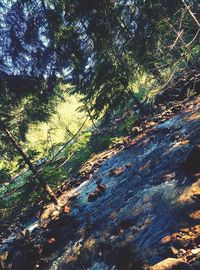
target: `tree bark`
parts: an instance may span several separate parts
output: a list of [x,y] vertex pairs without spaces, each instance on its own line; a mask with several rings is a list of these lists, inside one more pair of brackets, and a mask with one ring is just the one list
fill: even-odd
[[30,170],[33,174],[34,176],[38,181],[44,190],[48,195],[53,202],[56,203],[58,202],[55,194],[53,191],[46,182],[42,176],[43,175],[40,175],[35,167],[23,150],[19,144],[16,139],[10,131],[5,127],[4,126],[3,130],[5,133],[7,137],[11,143],[17,151],[21,157],[22,157],[24,161],[28,166]]

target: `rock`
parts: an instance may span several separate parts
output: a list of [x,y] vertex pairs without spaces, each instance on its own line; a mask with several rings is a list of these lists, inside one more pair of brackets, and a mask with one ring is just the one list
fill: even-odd
[[104,192],[106,190],[106,186],[103,184],[98,184],[97,187],[101,192]]
[[51,215],[51,219],[55,219],[59,217],[60,213],[60,211],[56,210],[54,211],[53,211]]
[[46,256],[47,256],[55,252],[57,248],[58,244],[58,243],[55,237],[50,237],[52,238],[47,239],[43,245],[42,250],[42,254]]
[[192,238],[188,235],[180,235],[179,233],[176,233],[172,234],[172,241],[175,247],[180,248],[184,248],[188,246],[192,241]]
[[71,212],[71,208],[66,205],[65,205],[63,209],[63,211],[65,214],[69,214]]
[[154,127],[155,126],[155,122],[153,121],[149,121],[151,122],[147,122],[146,127],[147,128]]
[[98,194],[96,195],[101,195],[102,191],[98,188],[97,187],[94,193]]
[[123,173],[124,169],[121,167],[117,167],[114,169],[110,170],[110,174],[109,172],[110,176],[117,176]]
[[135,224],[136,223],[132,220],[128,218],[123,220],[122,220],[119,226],[120,228],[120,230],[125,230],[129,228],[130,227],[134,226]]
[[131,131],[132,133],[132,135],[136,136],[136,135],[140,134],[139,133],[142,129],[140,127],[136,126],[137,127],[133,127]]
[[182,105],[181,104],[174,107],[171,108],[171,110],[174,114],[175,113],[181,110],[182,109]]
[[6,252],[0,253],[0,269],[6,269],[5,266],[5,262],[8,256],[8,251],[4,251]]
[[182,259],[168,258],[158,263],[149,269],[152,270],[192,270],[192,268],[189,264],[185,262]]
[[184,233],[189,233],[190,231],[190,229],[188,228],[181,228],[180,231]]
[[173,255],[177,255],[179,251],[178,252],[178,248],[177,250],[176,248],[172,246],[171,248],[170,248]]
[[50,244],[54,244],[56,241],[57,240],[53,237],[49,239],[46,241]]
[[179,257],[181,257],[187,253],[185,249],[179,249],[177,255]]
[[200,248],[196,248],[191,250],[192,254],[196,255],[196,254],[200,253]]
[[169,244],[171,241],[171,237],[172,236],[168,235],[166,236],[161,239],[161,243],[164,244]]
[[98,194],[95,192],[91,192],[88,197],[88,201],[93,201],[97,198]]
[[197,210],[197,211],[190,213],[189,217],[194,220],[200,220],[200,210]]
[[72,255],[70,256],[66,256],[66,257],[63,261],[61,265],[61,269],[65,269],[72,270],[77,269],[78,265],[78,256],[76,255]]
[[186,159],[182,164],[183,165],[183,169],[188,173],[192,174],[196,173],[200,171],[200,145],[196,145],[191,151]]
[[128,168],[133,166],[133,163],[129,162],[125,164],[125,168]]

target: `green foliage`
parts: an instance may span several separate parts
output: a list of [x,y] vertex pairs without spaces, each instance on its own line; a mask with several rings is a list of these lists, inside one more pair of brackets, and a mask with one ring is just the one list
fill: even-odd
[[0,170],[0,184],[5,183],[3,182],[8,182],[10,180],[10,176],[9,169],[8,168],[4,168]]
[[66,163],[65,168],[68,172],[70,174],[77,172],[81,165],[86,161],[87,161],[93,152],[93,149],[90,144],[91,134],[91,132],[86,132],[76,139],[77,140],[66,149],[67,160],[69,157],[69,161]]
[[122,122],[121,124],[117,125],[116,131],[115,131],[118,136],[121,136],[126,135],[131,133],[131,129],[133,128],[133,125],[136,119],[137,118],[133,115],[132,115],[125,117],[125,118]]
[[54,188],[58,188],[57,187],[63,180],[64,179],[68,176],[65,171],[64,168],[60,168],[55,165],[48,165],[45,169],[43,173],[42,174],[43,178],[46,180],[48,184]]
[[[13,1],[1,4],[2,16],[0,20],[0,44],[2,48],[2,59],[0,63],[0,154],[2,158],[0,162],[0,176],[3,181],[8,178],[8,173],[12,177],[20,170],[24,170],[24,162],[6,136],[5,129],[12,130],[13,134],[31,160],[37,164],[37,159],[52,158],[63,145],[67,141],[76,133],[86,116],[103,116],[112,118],[121,117],[124,112],[132,112],[112,127],[111,121],[105,121],[107,129],[101,133],[93,133],[87,132],[91,123],[91,119],[86,122],[85,129],[58,157],[66,165],[57,168],[59,162],[47,167],[43,176],[55,187],[63,178],[76,171],[92,154],[105,149],[119,136],[129,134],[135,119],[134,112],[141,110],[141,103],[150,100],[170,78],[175,77],[185,69],[195,68],[199,67],[199,27],[188,9],[181,0],[156,0],[138,1],[112,0],[40,1]],[[8,192],[29,180],[25,173],[7,187],[2,185],[0,193]],[[28,191],[28,187],[12,195],[6,203],[9,207],[13,204],[20,203],[25,207],[22,201],[22,193]],[[40,196],[45,197],[33,180],[32,194],[27,192],[27,202],[33,202]],[[187,2],[191,10],[199,21],[200,8],[197,0]],[[74,96],[63,95],[65,91],[82,95]],[[84,108],[82,112],[77,110],[78,106]],[[80,97],[84,103],[79,102]]]

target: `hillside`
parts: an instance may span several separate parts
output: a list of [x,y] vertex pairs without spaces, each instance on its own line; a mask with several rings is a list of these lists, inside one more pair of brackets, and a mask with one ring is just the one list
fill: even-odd
[[[200,228],[199,219],[199,177],[197,172],[188,173],[188,167],[183,164],[194,147],[200,143],[199,138],[200,119],[199,96],[179,103],[176,107],[170,108],[142,122],[138,127],[138,135],[133,139],[125,137],[123,141],[110,150],[105,151],[89,160],[80,171],[74,184],[80,186],[64,192],[59,200],[59,206],[53,205],[46,206],[44,212],[39,214],[38,218],[19,235],[10,246],[10,252],[15,254],[12,258],[15,269],[24,269],[23,265],[29,265],[28,269],[82,269],[86,267],[90,269],[114,269],[114,264],[120,269],[137,269],[142,269],[142,265],[153,265],[169,257],[182,259],[199,269],[198,257],[199,251],[199,232]],[[194,158],[199,159],[199,151]],[[166,269],[155,267],[151,269]]]
[[59,0],[1,0],[0,5],[0,270],[200,270],[200,107],[200,5],[198,0]]

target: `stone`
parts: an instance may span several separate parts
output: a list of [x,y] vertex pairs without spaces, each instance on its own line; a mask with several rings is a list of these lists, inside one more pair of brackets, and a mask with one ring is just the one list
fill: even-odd
[[121,228],[119,229],[125,230],[129,228],[130,227],[134,226],[135,224],[136,223],[132,220],[128,218],[123,220],[122,220],[119,226]]
[[55,237],[50,237],[52,238],[47,239],[43,245],[42,250],[42,254],[46,256],[47,256],[55,252],[57,248],[58,243]]
[[183,169],[188,173],[190,174],[194,174],[200,172],[200,145],[196,145],[191,151],[186,159],[182,164],[183,165]]
[[143,130],[139,127],[137,126],[135,127],[133,127],[131,131],[132,133],[132,135],[136,136],[137,135]]
[[133,163],[129,162],[125,164],[125,168],[128,168],[133,166]]
[[200,220],[200,210],[197,210],[197,211],[190,213],[189,217],[194,220]]
[[189,235],[180,235],[179,233],[176,233],[172,234],[172,241],[175,247],[180,248],[184,248],[186,247],[191,243],[192,239]]
[[96,194],[101,195],[102,191],[98,188],[96,188],[94,193],[98,193]]
[[106,190],[106,186],[103,184],[98,184],[97,187],[101,192],[104,192]]
[[177,250],[176,248],[172,246],[170,249],[173,255],[177,255],[179,251],[178,252],[178,248]]
[[196,248],[191,250],[192,254],[196,255],[196,254],[200,253],[200,248]]
[[164,244],[169,244],[171,241],[171,237],[172,236],[168,235],[166,236],[161,239],[161,243]]
[[181,256],[180,257],[186,254],[187,253],[185,249],[179,249],[178,252],[177,256]]
[[93,201],[97,198],[98,194],[95,192],[91,192],[88,197],[88,201]]
[[1,270],[6,269],[5,266],[5,262],[8,256],[8,251],[4,251],[6,252],[0,253],[0,269],[3,269]]
[[190,229],[188,228],[181,228],[180,231],[184,233],[189,233],[190,231]]
[[66,205],[65,205],[63,209],[63,211],[65,214],[69,214],[71,212],[71,208]]
[[109,172],[110,176],[117,176],[123,173],[124,169],[121,167],[117,167],[114,169],[110,170],[110,174]]
[[51,217],[53,219],[55,219],[59,217],[60,213],[60,211],[56,210],[52,212]]
[[71,256],[66,256],[66,257],[63,261],[61,265],[61,269],[65,269],[72,270],[77,269],[78,263],[77,264],[78,258],[78,256],[76,255],[69,255]]
[[150,270],[191,270],[193,269],[189,264],[185,262],[182,259],[168,258],[164,260],[151,267]]

